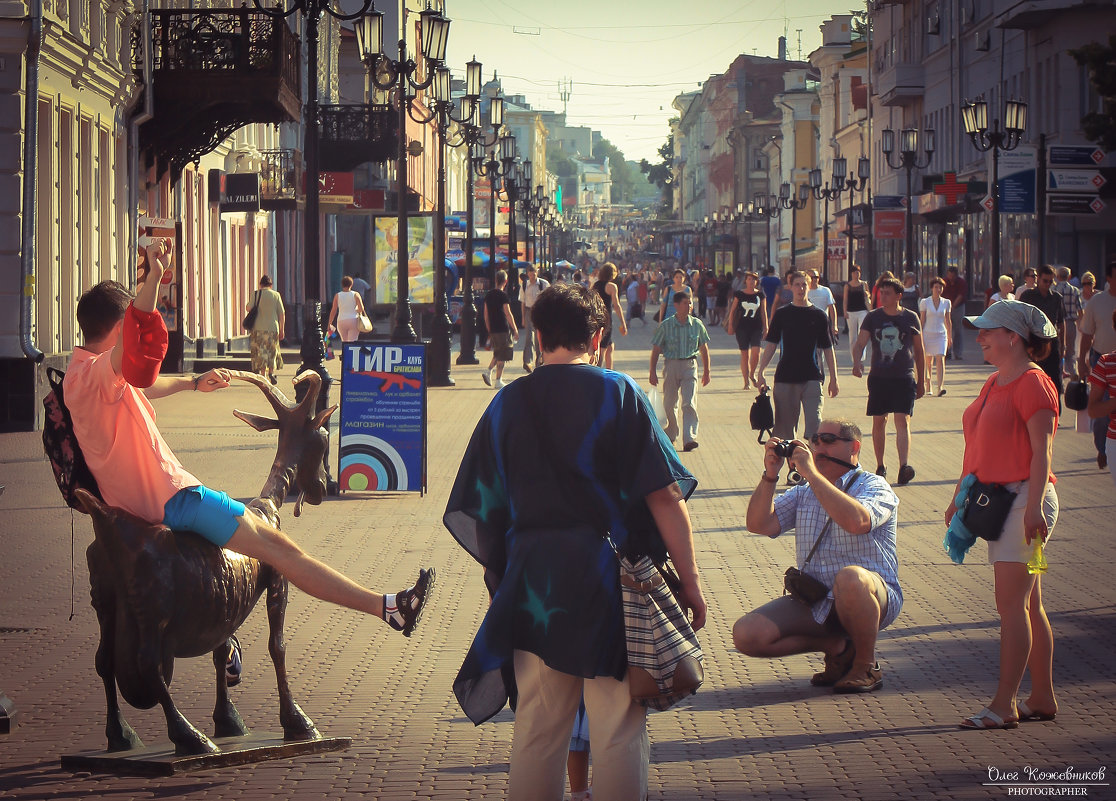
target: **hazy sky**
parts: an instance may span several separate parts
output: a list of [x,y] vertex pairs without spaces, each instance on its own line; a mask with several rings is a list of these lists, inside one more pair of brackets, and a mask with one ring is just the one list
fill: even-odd
[[484,67],[484,80],[489,80],[495,67],[507,94],[523,94],[533,107],[562,111],[561,83],[570,86],[566,108],[569,123],[597,128],[630,159],[658,161],[657,150],[668,137],[667,119],[676,114],[670,103],[677,94],[697,89],[710,75],[724,72],[735,56],[744,53],[775,57],[779,35],[787,35],[789,58],[805,57],[820,45],[819,25],[834,14],[843,14],[859,4],[852,0],[696,0],[673,2],[663,0],[446,0],[446,14],[451,20],[447,60],[456,77],[464,77],[464,65],[474,54]]

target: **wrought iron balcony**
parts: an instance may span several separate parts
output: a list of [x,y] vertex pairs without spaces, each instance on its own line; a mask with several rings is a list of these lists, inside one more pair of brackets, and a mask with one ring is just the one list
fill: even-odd
[[[155,116],[140,127],[140,145],[176,174],[188,163],[213,149],[236,129],[253,122],[274,123],[299,120],[301,112],[300,52],[298,40],[284,20],[273,18],[262,12],[244,8],[228,10],[150,10],[152,83]],[[138,25],[132,36],[133,63],[136,74],[142,81],[144,45]]]
[[260,205],[262,210],[273,210],[296,209],[303,198],[302,191],[302,157],[299,151],[288,149],[260,151],[262,162],[260,176]]
[[346,105],[324,105],[320,107],[320,142],[319,161],[321,169],[331,171],[348,171],[365,162],[383,163],[394,158],[397,153],[398,141],[398,114],[389,105],[375,104],[350,104]]

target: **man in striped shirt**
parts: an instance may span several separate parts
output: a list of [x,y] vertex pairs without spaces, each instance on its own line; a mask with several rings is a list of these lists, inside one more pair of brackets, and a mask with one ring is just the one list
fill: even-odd
[[1053,286],[1051,291],[1061,296],[1065,317],[1065,331],[1062,346],[1064,357],[1063,371],[1065,375],[1069,375],[1074,370],[1077,350],[1077,323],[1083,313],[1083,297],[1080,289],[1070,282],[1071,272],[1068,267],[1061,266],[1056,269],[1057,283]]
[[681,392],[683,419],[682,428],[684,452],[698,448],[697,436],[699,419],[696,405],[697,377],[696,361],[699,355],[703,364],[702,386],[708,385],[710,378],[709,334],[703,322],[690,314],[692,303],[690,293],[679,291],[672,296],[675,314],[663,321],[653,334],[649,381],[652,386],[658,386],[657,366],[660,353],[665,359],[663,395],[668,424],[665,432],[673,443],[679,434],[676,405]]

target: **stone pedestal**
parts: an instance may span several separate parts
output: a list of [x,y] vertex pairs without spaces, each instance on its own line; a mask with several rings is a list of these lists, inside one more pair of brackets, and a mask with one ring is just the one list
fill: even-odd
[[63,770],[138,776],[172,776],[184,773],[230,767],[259,762],[346,749],[351,746],[351,737],[328,737],[302,741],[284,741],[280,733],[254,733],[243,737],[214,738],[213,742],[221,749],[218,753],[176,757],[173,744],[169,743],[122,752],[91,751],[61,756],[61,766]]

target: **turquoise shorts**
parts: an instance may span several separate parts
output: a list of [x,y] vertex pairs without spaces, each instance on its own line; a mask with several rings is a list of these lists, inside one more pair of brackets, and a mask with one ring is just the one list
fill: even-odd
[[193,531],[218,546],[223,547],[228,543],[239,524],[237,519],[247,514],[245,505],[229,497],[225,492],[215,491],[202,485],[181,489],[165,503],[163,523],[173,531]]

